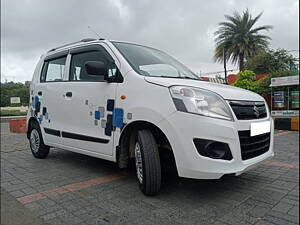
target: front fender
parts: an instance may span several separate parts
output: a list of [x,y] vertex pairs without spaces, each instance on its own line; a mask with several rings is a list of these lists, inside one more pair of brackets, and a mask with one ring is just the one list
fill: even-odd
[[159,123],[163,120],[168,116],[172,114],[174,112],[171,112],[167,115],[165,115],[157,111],[150,108],[140,107],[136,107],[134,108],[128,109],[128,112],[131,113],[132,117],[132,119],[128,119],[127,117],[127,123],[130,123],[136,121],[144,121],[152,123],[157,125]]

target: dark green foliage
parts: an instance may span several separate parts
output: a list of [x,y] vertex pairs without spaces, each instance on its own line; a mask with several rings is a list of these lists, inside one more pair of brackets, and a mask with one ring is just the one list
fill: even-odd
[[262,15],[262,13],[253,18],[252,17],[248,9],[241,14],[236,12],[232,15],[224,15],[227,21],[219,23],[220,27],[215,33],[216,37],[215,40],[216,44],[215,55],[214,57],[216,61],[223,62],[224,60],[223,51],[225,48],[226,54],[226,61],[230,59],[233,64],[238,63],[240,72],[244,70],[244,60],[250,58],[260,53],[266,49],[269,43],[270,37],[259,33],[262,31],[268,30],[273,27],[268,25],[265,26],[253,27],[254,25]]
[[293,65],[294,64],[296,59],[291,55],[289,54],[287,50],[283,49],[278,49],[274,51],[272,50],[268,50],[261,53],[247,60],[246,65],[245,64],[246,69],[254,71],[256,74],[271,73],[277,71],[286,71],[290,69],[291,65]]
[[21,103],[19,104],[14,104],[13,106],[17,106],[22,105],[28,105],[29,101],[29,87],[24,85],[25,84],[19,83],[10,82],[8,83],[1,83],[1,102],[0,106],[3,107],[8,106],[12,106],[11,104],[10,103],[10,97],[20,97]]
[[[284,70],[282,71],[280,71],[274,72],[267,76],[263,78],[258,81],[257,80],[258,86],[257,90],[256,92],[260,94],[270,94],[271,90],[271,88],[269,87],[271,83],[271,79],[276,77],[280,77],[291,76],[299,75],[299,73],[294,71]],[[293,86],[295,87],[289,87],[290,90],[297,90],[298,86]],[[279,87],[279,89],[283,90],[287,90],[288,87]],[[276,89],[275,87],[274,89]]]

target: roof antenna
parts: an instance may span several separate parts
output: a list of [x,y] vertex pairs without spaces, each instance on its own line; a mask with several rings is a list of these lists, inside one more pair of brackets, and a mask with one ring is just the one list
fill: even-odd
[[103,40],[103,38],[101,38],[99,34],[90,26],[88,24],[88,29],[92,32],[97,36],[99,36],[97,37],[101,40]]

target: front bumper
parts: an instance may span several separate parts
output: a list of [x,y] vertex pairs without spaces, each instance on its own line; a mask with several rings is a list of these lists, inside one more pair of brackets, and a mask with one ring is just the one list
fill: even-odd
[[[267,159],[274,156],[273,147],[273,137],[274,131],[273,126],[273,122],[270,117],[262,119],[243,121],[242,120],[228,121],[201,116],[177,111],[164,120],[159,123],[159,126],[168,138],[174,153],[177,168],[179,176],[183,177],[201,179],[217,179],[226,174],[232,174],[239,175]],[[249,130],[251,122],[266,121],[271,119],[271,133],[269,150],[263,154],[247,160],[242,160],[238,131]],[[228,144],[232,154],[233,159],[229,160],[214,159],[202,156],[198,152],[193,142],[193,138],[199,138],[218,141]]]

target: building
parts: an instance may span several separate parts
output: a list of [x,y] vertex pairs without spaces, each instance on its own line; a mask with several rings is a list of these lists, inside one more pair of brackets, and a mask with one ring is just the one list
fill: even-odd
[[272,78],[270,88],[271,86],[271,114],[275,121],[275,126],[277,129],[288,130],[299,130],[299,75],[291,76]]

